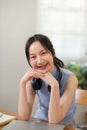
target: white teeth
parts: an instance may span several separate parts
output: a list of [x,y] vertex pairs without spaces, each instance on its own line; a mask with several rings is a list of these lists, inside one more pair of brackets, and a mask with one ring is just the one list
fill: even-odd
[[37,68],[42,69],[46,67],[46,65],[42,65],[44,66],[37,66]]

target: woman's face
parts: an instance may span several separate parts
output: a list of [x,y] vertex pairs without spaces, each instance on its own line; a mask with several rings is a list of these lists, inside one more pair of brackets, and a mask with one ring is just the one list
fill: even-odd
[[41,44],[39,41],[36,41],[32,43],[29,49],[29,61],[32,67],[33,68],[39,70],[43,72],[52,72],[54,69],[54,65],[53,56],[50,51],[46,50]]

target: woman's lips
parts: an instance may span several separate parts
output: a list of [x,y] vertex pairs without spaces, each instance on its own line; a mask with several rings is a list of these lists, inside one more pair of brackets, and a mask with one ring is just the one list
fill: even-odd
[[46,68],[48,64],[46,64],[44,65],[36,67],[41,70],[47,69]]

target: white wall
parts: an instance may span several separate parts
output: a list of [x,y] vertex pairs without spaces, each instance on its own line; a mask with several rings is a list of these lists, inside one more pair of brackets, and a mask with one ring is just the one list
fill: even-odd
[[29,36],[36,32],[36,0],[0,0],[0,109],[10,110],[15,112],[17,111],[17,107],[19,90],[19,82],[22,76],[26,71],[28,67],[27,60],[26,60],[24,51],[25,43]]

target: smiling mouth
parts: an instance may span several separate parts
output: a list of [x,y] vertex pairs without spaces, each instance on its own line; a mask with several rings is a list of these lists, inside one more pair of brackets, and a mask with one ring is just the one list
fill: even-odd
[[37,66],[37,69],[43,70],[47,68],[45,67],[47,67],[48,63],[46,64],[41,66]]

